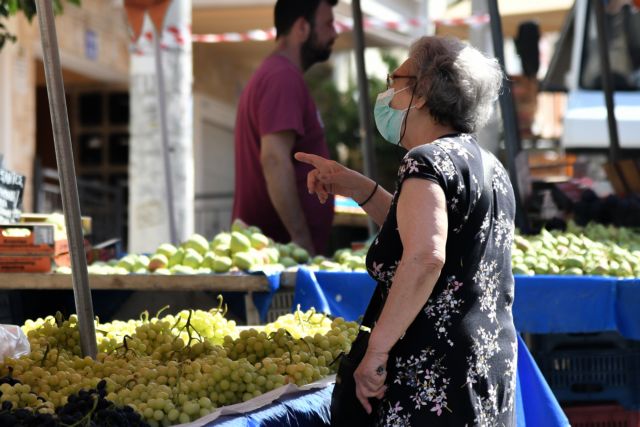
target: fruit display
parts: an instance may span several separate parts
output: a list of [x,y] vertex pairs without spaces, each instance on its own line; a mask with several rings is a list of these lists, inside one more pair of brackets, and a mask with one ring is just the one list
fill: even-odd
[[[52,426],[66,414],[63,425],[96,425],[88,422],[99,417],[132,418],[128,412],[133,411],[151,426],[170,425],[194,421],[219,407],[245,401],[288,383],[303,385],[319,379],[335,371],[338,363],[333,363],[340,354],[347,352],[358,331],[358,323],[345,321],[341,318],[331,319],[312,310],[305,312],[297,311],[263,327],[240,328],[224,317],[224,311],[219,307],[206,311],[183,311],[174,315],[149,316],[146,312],[137,320],[95,324],[99,352],[95,360],[80,355],[79,334],[76,316],[65,319],[58,315],[26,322],[22,328],[31,343],[31,353],[16,359],[7,358],[0,365],[0,375],[12,379],[0,386],[0,417],[39,417],[35,425],[44,425],[45,417]],[[71,413],[70,405],[75,405],[76,410]]]
[[[150,273],[167,275],[172,274],[199,274],[226,273],[234,271],[281,270],[309,262],[309,253],[295,243],[281,244],[264,235],[258,227],[248,225],[237,219],[232,225],[231,230],[219,233],[210,241],[202,235],[196,233],[177,246],[167,243],[161,244],[152,255],[128,254],[118,260],[102,261],[96,262],[88,266],[89,274],[146,274]],[[62,273],[70,273],[70,267],[60,267],[55,272]]]
[[566,231],[562,232],[557,230],[549,231],[543,229],[540,234],[533,236],[515,236],[512,254],[512,267],[515,274],[535,275],[534,274],[586,275],[622,277],[640,277],[640,235],[628,228],[606,226],[599,224],[593,224],[583,227],[570,223]]
[[[91,274],[200,274],[223,273],[238,271],[279,271],[297,268],[300,264],[313,271],[352,272],[366,272],[365,262],[368,245],[356,250],[346,248],[337,250],[332,257],[318,255],[311,258],[306,250],[293,243],[283,244],[275,242],[254,226],[249,226],[236,219],[229,232],[220,232],[210,241],[196,233],[178,247],[164,243],[151,255],[128,254],[119,260],[94,263],[88,267]],[[640,277],[640,234],[629,228],[609,226],[593,223],[583,227],[569,221],[567,231],[543,230],[538,235],[526,236],[515,234],[512,255],[512,266],[514,274],[533,275],[537,274],[586,275],[625,277]],[[58,272],[70,273],[70,268],[59,268]]]

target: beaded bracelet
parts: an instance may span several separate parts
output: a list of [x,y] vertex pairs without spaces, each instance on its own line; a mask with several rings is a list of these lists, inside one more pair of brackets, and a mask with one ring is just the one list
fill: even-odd
[[376,192],[379,186],[379,185],[377,182],[373,190],[369,196],[361,203],[358,203],[358,206],[363,207],[365,204],[369,202]]

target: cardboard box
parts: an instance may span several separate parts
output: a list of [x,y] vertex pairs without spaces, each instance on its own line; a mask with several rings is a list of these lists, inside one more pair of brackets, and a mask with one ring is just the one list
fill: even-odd
[[[19,222],[31,224],[32,223],[46,223],[47,219],[49,218],[50,214],[35,213],[26,213],[22,212],[20,217]],[[81,225],[83,233],[86,236],[92,234],[92,221],[91,217],[85,216],[81,216]]]
[[52,263],[52,255],[0,255],[0,272],[5,273],[48,273],[51,271]]
[[[53,255],[55,251],[54,230],[55,225],[49,224],[0,224],[0,255],[10,254],[31,255]],[[25,234],[18,234],[23,230]]]
[[[71,265],[69,249],[68,241],[69,240],[65,239],[55,241],[55,249],[53,255],[53,260],[57,266],[65,266],[69,267]],[[85,254],[87,259],[87,263],[92,263],[92,258],[91,256],[92,252],[92,247],[90,243],[87,239],[84,239],[84,244]]]

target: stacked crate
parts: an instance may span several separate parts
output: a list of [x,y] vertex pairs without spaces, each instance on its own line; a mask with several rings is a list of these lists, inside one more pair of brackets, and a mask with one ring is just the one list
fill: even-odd
[[542,372],[558,400],[562,405],[573,427],[640,427],[640,342],[626,339],[614,332],[586,334],[552,334],[536,337],[536,357]]

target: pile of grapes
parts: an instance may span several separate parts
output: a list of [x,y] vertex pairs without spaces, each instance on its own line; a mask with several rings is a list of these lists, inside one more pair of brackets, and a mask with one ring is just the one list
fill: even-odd
[[225,312],[220,307],[207,311],[184,311],[174,315],[142,315],[140,319],[126,322],[95,323],[99,352],[96,360],[81,356],[77,320],[75,316],[65,319],[58,315],[26,322],[23,329],[31,344],[31,353],[18,359],[6,359],[0,365],[0,375],[8,379],[0,387],[0,425],[145,425],[158,426],[189,422],[208,414],[218,407],[245,401],[288,383],[304,385],[336,371],[338,355],[349,350],[358,330],[357,323],[338,318],[333,320],[312,310],[284,316],[264,327],[240,328],[224,317]]

